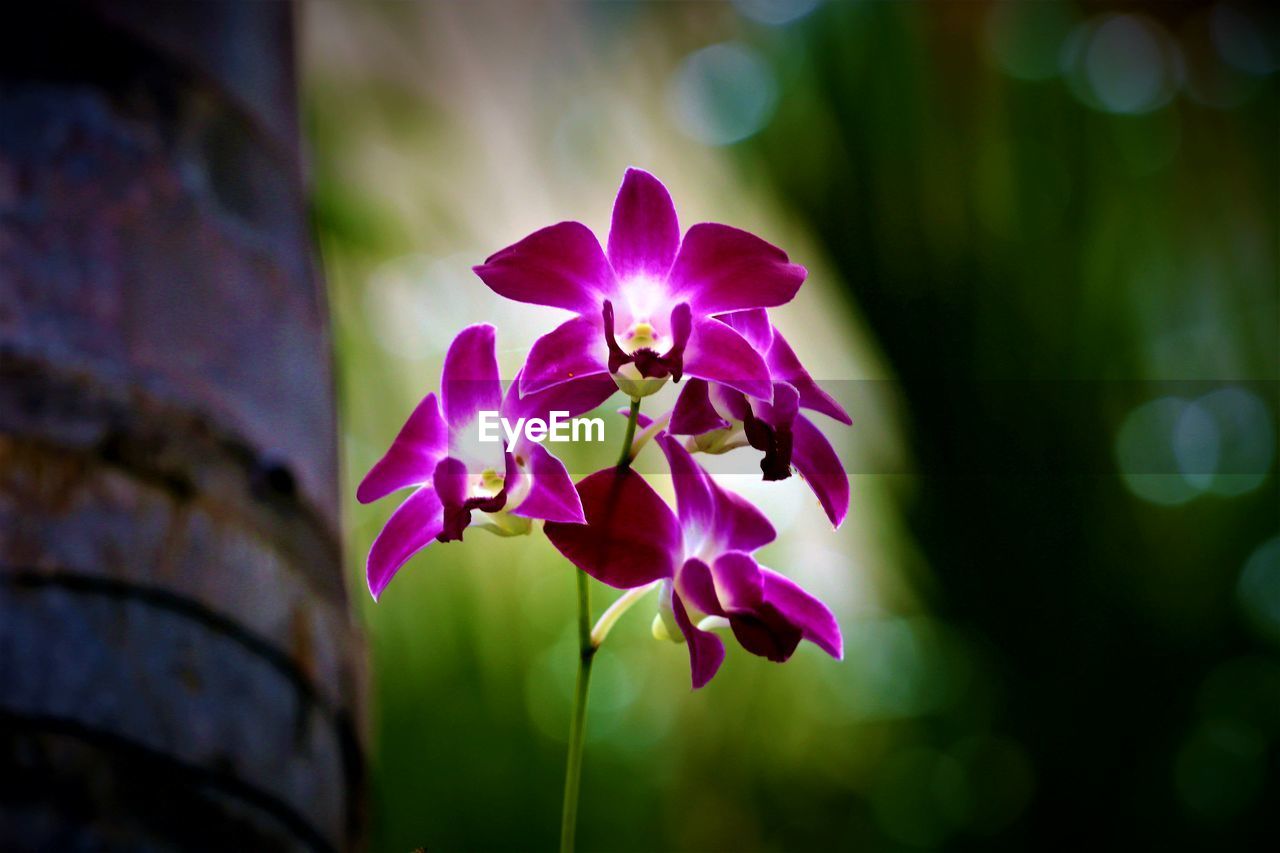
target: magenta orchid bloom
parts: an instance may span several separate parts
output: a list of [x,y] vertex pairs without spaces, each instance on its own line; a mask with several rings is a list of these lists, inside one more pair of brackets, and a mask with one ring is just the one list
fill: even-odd
[[[695,224],[682,235],[668,190],[647,171],[628,169],[614,204],[606,250],[581,222],[564,222],[539,230],[473,268],[489,289],[516,301],[565,309],[576,315],[536,341],[505,395],[499,378],[493,326],[471,325],[456,336],[446,355],[439,394],[427,394],[356,491],[363,504],[402,489],[413,489],[377,535],[368,554],[367,581],[375,601],[412,556],[433,542],[457,542],[472,525],[503,535],[527,534],[539,518],[550,541],[574,566],[578,598],[578,671],[565,777],[560,850],[573,851],[590,673],[597,651],[621,616],[656,587],[660,598],[652,633],[687,645],[694,690],[707,685],[725,661],[724,635],[732,634],[746,651],[776,662],[788,661],[805,639],[839,660],[844,655],[841,631],[830,609],[796,583],[759,563],[754,554],[777,537],[768,519],[748,501],[720,487],[690,452],[720,453],[746,445],[761,451],[765,480],[788,478],[793,466],[806,480],[837,527],[849,509],[849,481],[830,443],[802,411],[818,411],[849,425],[849,415],[809,376],[766,312],[794,298],[807,273],[779,249],[745,231],[713,223]],[[574,484],[562,463],[535,439],[564,440],[555,425],[597,407],[620,388],[629,398],[619,461]],[[653,440],[663,449],[676,490],[674,511],[631,465]],[[641,399],[688,376],[674,409],[656,417],[640,413]],[[588,576],[625,591],[593,624]]]
[[723,641],[708,628],[728,628],[747,652],[779,662],[789,659],[802,639],[809,640],[839,660],[843,653],[842,637],[835,619],[827,607],[788,578],[759,565],[751,553],[775,539],[774,528],[758,509],[743,499],[722,489],[694,460],[674,437],[664,434],[656,438],[667,456],[676,489],[678,514],[673,512],[641,476],[630,469],[605,469],[586,478],[577,485],[586,517],[586,524],[547,523],[545,530],[551,541],[575,566],[601,581],[617,588],[636,588],[662,580],[661,615],[675,624],[669,635],[682,637],[688,643],[693,688],[701,688],[717,673],[725,655]]
[[646,171],[628,169],[615,201],[606,252],[585,224],[564,222],[544,228],[493,255],[474,271],[494,291],[513,300],[568,309],[577,315],[535,342],[521,377],[521,394],[536,393],[572,379],[593,375],[612,375],[620,388],[634,399],[656,392],[669,378],[679,381],[683,375],[714,381],[756,398],[771,399],[773,389],[766,361],[733,325],[713,320],[714,315],[780,305],[792,299],[806,276],[804,267],[790,263],[785,252],[747,232],[721,224],[694,224],[681,239],[676,212],[665,186]]
[[552,410],[567,411],[571,417],[596,407],[617,389],[607,376],[586,377],[536,394],[520,396],[517,380],[503,397],[495,352],[495,331],[491,325],[474,325],[461,331],[451,345],[444,363],[440,396],[428,394],[415,409],[384,456],[372,468],[357,488],[357,499],[364,504],[411,486],[414,491],[392,515],[370,549],[366,579],[375,600],[410,557],[433,541],[460,541],[476,510],[486,515],[486,528],[508,535],[530,531],[529,518],[581,523],[584,519],[579,497],[563,464],[541,445],[521,435],[515,442],[478,443],[477,421],[481,411],[493,411],[512,422],[521,417],[544,417]]
[[717,319],[734,328],[764,355],[774,386],[771,400],[752,399],[731,386],[692,379],[678,397],[668,429],[672,434],[692,436],[691,449],[719,454],[746,445],[763,452],[760,464],[765,480],[781,480],[790,476],[793,465],[813,490],[830,521],[838,528],[847,513],[850,493],[847,473],[833,447],[818,427],[801,410],[818,411],[846,425],[853,423],[846,410],[814,381],[781,334],[774,329],[763,309],[723,315]]

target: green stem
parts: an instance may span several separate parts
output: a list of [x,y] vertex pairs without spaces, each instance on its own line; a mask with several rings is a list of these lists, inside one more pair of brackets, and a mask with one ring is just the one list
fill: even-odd
[[[574,708],[569,740],[562,815],[560,852],[572,853],[574,848],[589,686],[592,663],[600,643],[592,636],[590,594],[587,573],[577,570],[578,611],[579,665],[576,683]],[[640,399],[633,398],[618,467],[621,471],[629,468],[632,460],[632,449],[640,408]]]
[[629,468],[633,457],[632,446],[637,425],[640,406],[640,398],[632,398],[628,422],[617,467],[623,470]]
[[560,853],[573,853],[577,817],[589,682],[596,647],[591,640],[590,609],[590,595],[587,573],[577,570],[579,612],[579,665],[576,684],[574,709],[569,742],[563,804]]

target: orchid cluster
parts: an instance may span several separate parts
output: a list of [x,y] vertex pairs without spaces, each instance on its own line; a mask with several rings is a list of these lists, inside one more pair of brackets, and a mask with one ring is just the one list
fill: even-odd
[[[764,480],[781,480],[798,471],[835,527],[843,521],[849,502],[849,482],[837,455],[808,412],[851,424],[847,412],[812,379],[767,313],[794,298],[807,273],[781,250],[748,232],[712,222],[693,225],[682,236],[671,198],[663,184],[645,171],[629,169],[615,200],[606,248],[578,221],[548,226],[491,256],[474,271],[491,290],[514,301],[563,308],[573,316],[535,342],[517,376],[504,392],[497,367],[494,327],[480,324],[460,331],[445,358],[440,394],[428,394],[357,489],[358,500],[369,503],[400,489],[413,488],[371,546],[367,567],[369,589],[376,600],[412,555],[434,542],[460,541],[471,526],[510,536],[532,532],[538,519],[552,544],[579,570],[581,665],[566,799],[566,832],[571,840],[570,784],[574,803],[587,680],[592,654],[622,612],[651,589],[659,590],[653,634],[687,645],[694,689],[709,683],[726,656],[722,635],[731,636],[748,652],[778,662],[789,660],[801,640],[808,640],[837,659],[842,656],[842,635],[829,609],[797,584],[759,563],[753,553],[776,538],[774,528],[759,509],[717,484],[695,457],[747,448],[758,454]],[[509,420],[590,412],[619,390],[631,400],[620,463],[573,483],[563,463],[527,435],[481,447],[468,442],[482,413],[498,412]],[[674,512],[630,463],[651,441],[664,453],[675,488]],[[591,630],[586,575],[625,592]],[[684,383],[672,410],[654,418],[640,414],[641,401],[670,383]]]

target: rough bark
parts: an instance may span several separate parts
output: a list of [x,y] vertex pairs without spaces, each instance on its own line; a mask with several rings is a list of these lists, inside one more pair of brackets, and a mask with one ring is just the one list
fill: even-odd
[[104,3],[24,5],[0,29],[0,849],[339,849],[358,846],[362,833],[359,642],[347,609],[337,533],[335,426],[326,311],[310,253],[298,141],[290,6],[283,3]]

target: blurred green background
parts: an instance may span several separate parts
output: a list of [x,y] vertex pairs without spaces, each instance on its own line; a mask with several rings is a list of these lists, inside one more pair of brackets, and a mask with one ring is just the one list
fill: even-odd
[[318,236],[331,294],[342,402],[350,577],[372,648],[373,802],[376,850],[542,850],[555,848],[575,655],[573,574],[542,537],[501,540],[481,534],[416,556],[376,607],[363,593],[363,555],[395,502],[356,506],[353,487],[437,378],[446,344],[464,324],[493,321],[507,377],[558,312],[502,302],[468,272],[471,265],[545,223],[579,218],[602,235],[625,166],[649,168],[670,186],[683,222],[722,220],[760,233],[811,269],[808,284],[776,319],[813,372],[851,400],[854,430],[829,430],[854,478],[851,519],[833,534],[802,483],[727,479],[777,519],[781,538],[763,556],[830,602],[846,632],[846,661],[836,664],[809,645],[781,667],[734,649],[708,689],[690,692],[685,649],[649,637],[650,603],[627,615],[600,656],[593,683],[579,843],[585,851],[1017,850],[1092,847],[1144,849],[1275,849],[1280,829],[1280,503],[1275,466],[1280,316],[1276,264],[1280,195],[1277,25],[1268,8],[1238,3],[922,3],[737,0],[732,3],[310,3],[303,6],[303,78]]

